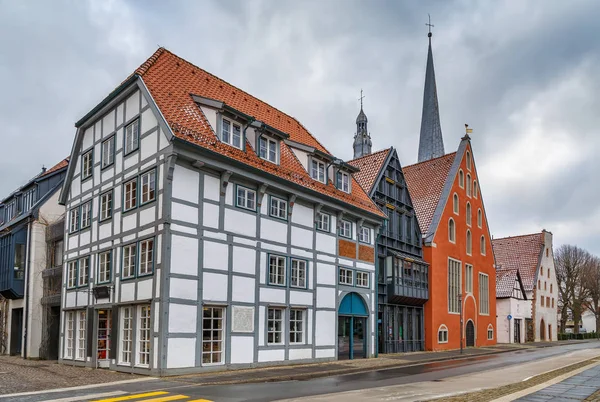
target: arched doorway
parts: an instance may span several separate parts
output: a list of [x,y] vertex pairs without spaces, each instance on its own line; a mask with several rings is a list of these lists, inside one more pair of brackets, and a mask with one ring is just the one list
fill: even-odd
[[469,347],[474,347],[475,345],[475,331],[474,324],[472,320],[468,320],[466,326],[466,346]]
[[540,330],[540,340],[542,341],[546,340],[545,331],[545,322],[543,318],[541,319]]
[[367,354],[367,319],[369,315],[366,305],[363,299],[359,294],[353,292],[347,294],[342,300],[338,309],[338,359],[345,359],[364,358]]

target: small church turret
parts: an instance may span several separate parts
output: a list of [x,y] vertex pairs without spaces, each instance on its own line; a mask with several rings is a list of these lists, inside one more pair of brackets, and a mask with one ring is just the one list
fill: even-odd
[[357,125],[356,133],[354,137],[354,142],[353,146],[354,150],[354,159],[367,155],[371,154],[372,148],[372,143],[370,135],[368,131],[368,120],[366,115],[363,110],[363,101],[362,101],[364,97],[361,89],[361,98],[360,96],[361,107],[360,111],[356,119],[356,127]]

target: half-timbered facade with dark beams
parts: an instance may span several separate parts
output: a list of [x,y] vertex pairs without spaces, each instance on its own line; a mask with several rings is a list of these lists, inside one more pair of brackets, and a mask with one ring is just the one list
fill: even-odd
[[428,265],[423,259],[421,233],[396,150],[392,147],[352,160],[350,164],[361,170],[353,175],[366,192],[387,215],[387,222],[381,229],[377,244],[378,270],[377,274],[378,320],[378,345],[380,353],[394,353],[424,350],[424,304],[429,299]]

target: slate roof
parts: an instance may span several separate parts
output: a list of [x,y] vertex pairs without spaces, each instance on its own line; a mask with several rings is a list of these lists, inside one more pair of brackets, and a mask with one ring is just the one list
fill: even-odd
[[504,270],[511,269],[518,269],[523,282],[524,288],[527,292],[533,290],[539,262],[544,245],[544,240],[543,233],[530,234],[518,236],[494,239],[492,241],[492,245],[498,269]]
[[176,137],[279,177],[336,199],[382,217],[385,216],[359,185],[351,185],[352,193],[348,194],[335,188],[331,181],[326,185],[311,178],[288,145],[281,141],[280,165],[276,165],[259,158],[250,146],[246,146],[246,151],[221,143],[201,110],[193,100],[192,95],[208,98],[223,102],[227,105],[268,125],[289,135],[290,140],[312,147],[324,153],[329,154],[327,150],[299,121],[236,87],[190,63],[163,48],[159,49],[133,73],[141,77],[168,124]]
[[403,167],[403,171],[422,234],[426,234],[432,222],[433,216],[440,199],[445,184],[449,174],[457,152],[453,152],[442,156],[412,165]]
[[514,288],[516,279],[517,279],[518,269],[496,269],[496,298],[507,298],[512,296],[513,288]]
[[375,182],[392,148],[387,148],[355,159],[347,162],[349,164],[361,170],[353,175],[355,179],[368,194],[376,183]]

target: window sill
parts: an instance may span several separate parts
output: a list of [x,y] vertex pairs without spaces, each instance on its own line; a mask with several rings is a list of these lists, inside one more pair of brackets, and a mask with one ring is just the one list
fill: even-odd
[[331,234],[331,231],[330,230],[320,229],[319,228],[315,228],[315,230],[319,232]]
[[252,209],[244,206],[238,205],[236,203],[236,208],[241,209],[247,211],[255,212],[256,214],[256,208]]
[[270,286],[281,288],[284,288],[288,285],[284,284],[280,284],[272,283],[268,282],[267,285]]
[[123,154],[123,158],[125,158],[129,156],[135,152],[139,150],[139,146],[137,147],[136,148],[129,151]]
[[156,199],[155,197],[154,199],[143,202],[141,202],[138,206],[138,208],[152,203],[157,200]]
[[105,218],[99,219],[98,223],[100,224],[112,220],[112,213],[111,216]]
[[284,221],[288,221],[287,217],[280,217],[275,215],[269,214],[268,216],[278,220]]
[[82,184],[87,181],[93,178],[93,174],[84,178],[82,176],[81,183]]
[[102,166],[101,168],[101,172],[102,172],[109,168],[114,166],[115,162],[114,164],[114,160],[113,162],[105,166]]

